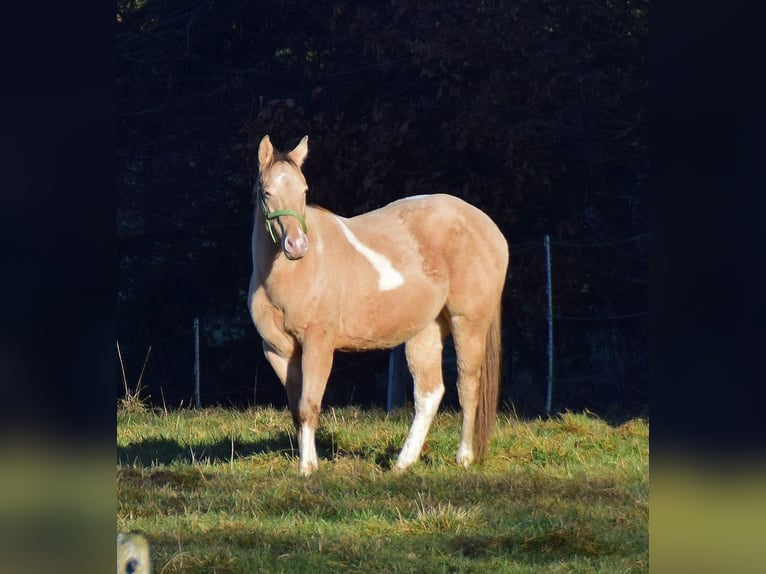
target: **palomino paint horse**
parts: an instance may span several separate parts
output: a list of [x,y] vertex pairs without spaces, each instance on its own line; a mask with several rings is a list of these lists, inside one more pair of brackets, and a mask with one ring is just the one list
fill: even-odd
[[275,151],[267,134],[259,143],[259,175],[252,242],[253,271],[248,296],[249,312],[262,339],[265,355],[286,389],[289,405],[298,435],[301,474],[310,475],[318,466],[314,435],[335,350],[363,350],[391,348],[404,342],[407,362],[414,379],[415,416],[394,468],[403,471],[417,460],[444,392],[441,364],[443,339],[451,333],[457,355],[459,400],[462,411],[462,430],[456,461],[466,467],[485,453],[497,406],[500,374],[500,304],[509,258],[506,239],[485,213],[451,195],[429,195],[404,198],[376,210],[348,219],[306,204],[307,183],[300,168],[308,152],[307,135],[289,154]]

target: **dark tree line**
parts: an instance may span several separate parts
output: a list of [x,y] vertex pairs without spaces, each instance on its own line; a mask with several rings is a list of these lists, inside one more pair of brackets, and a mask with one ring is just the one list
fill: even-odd
[[[555,409],[591,409],[604,414],[646,412],[648,368],[647,75],[648,2],[623,0],[571,3],[560,0],[482,1],[242,1],[119,0],[117,17],[119,125],[118,238],[120,273],[118,333],[133,384],[149,344],[154,345],[144,378],[153,401],[175,406],[192,395],[192,318],[201,317],[203,402],[284,402],[283,392],[260,353],[260,342],[244,306],[250,270],[249,242],[257,143],[268,132],[279,149],[288,149],[308,133],[310,153],[304,169],[310,186],[310,201],[349,217],[406,195],[447,191],[479,206],[497,222],[511,244],[511,271],[504,297],[504,400],[522,413],[540,413],[545,399],[545,273],[542,237],[549,233],[553,245],[556,358]],[[338,356],[327,396],[327,402],[384,402],[387,353]]]

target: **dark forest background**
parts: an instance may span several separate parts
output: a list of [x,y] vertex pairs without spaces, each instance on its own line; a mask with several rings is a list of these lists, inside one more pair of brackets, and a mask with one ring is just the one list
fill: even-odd
[[[572,3],[561,0],[479,1],[387,1],[118,0],[117,30],[118,159],[117,240],[119,261],[118,336],[130,386],[134,388],[151,345],[142,383],[153,404],[175,407],[192,402],[194,354],[193,319],[200,318],[201,398],[203,404],[285,404],[284,392],[265,360],[245,305],[251,264],[249,250],[258,141],[267,132],[278,149],[288,150],[308,133],[310,153],[304,168],[310,187],[309,201],[350,217],[406,195],[441,192],[457,195],[486,211],[505,233],[512,252],[504,299],[502,404],[525,417],[543,413],[546,389],[546,311],[544,235],[551,239],[555,338],[554,411],[587,409],[609,418],[648,414],[648,2],[623,0]],[[388,352],[337,356],[324,404],[385,404]],[[449,352],[445,358],[446,404],[456,403]],[[125,392],[120,373],[118,394]]]

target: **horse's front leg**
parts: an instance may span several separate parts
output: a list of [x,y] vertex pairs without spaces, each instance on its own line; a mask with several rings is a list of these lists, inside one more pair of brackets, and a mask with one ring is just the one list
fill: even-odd
[[308,332],[303,344],[302,363],[302,371],[303,377],[301,393],[298,408],[298,430],[300,454],[300,473],[306,477],[318,468],[318,461],[315,440],[315,431],[318,423],[322,400],[333,361],[333,355],[332,338],[322,330],[315,333]]
[[285,388],[288,400],[288,404],[296,430],[300,433],[298,410],[301,391],[302,380],[300,347],[292,344],[286,344],[279,350],[264,340],[263,345],[264,354]]

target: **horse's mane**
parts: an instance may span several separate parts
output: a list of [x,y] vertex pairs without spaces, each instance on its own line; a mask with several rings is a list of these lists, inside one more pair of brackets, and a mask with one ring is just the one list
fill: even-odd
[[308,204],[307,206],[312,208],[313,209],[321,211],[327,213],[331,215],[336,215],[336,214],[328,209],[318,205],[314,204]]

